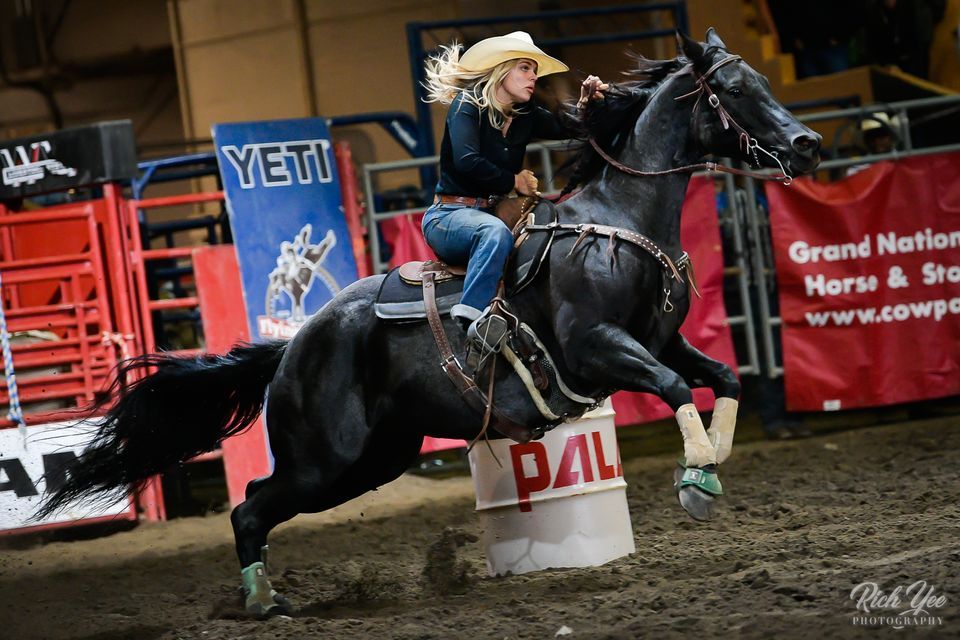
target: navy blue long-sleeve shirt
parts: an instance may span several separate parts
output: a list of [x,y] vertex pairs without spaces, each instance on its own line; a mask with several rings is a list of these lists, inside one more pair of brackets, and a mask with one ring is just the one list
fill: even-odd
[[487,114],[465,99],[461,92],[451,103],[446,118],[446,124],[440,152],[440,175],[436,189],[436,193],[474,197],[488,197],[492,195],[503,195],[513,190],[515,176],[521,170],[527,144],[534,139],[566,139],[572,135],[550,111],[531,102],[521,106],[519,112],[515,114],[506,136],[490,124]]

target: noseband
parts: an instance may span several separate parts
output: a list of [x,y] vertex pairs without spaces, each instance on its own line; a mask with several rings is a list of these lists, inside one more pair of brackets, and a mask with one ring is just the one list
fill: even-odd
[[695,118],[699,110],[702,97],[707,95],[707,102],[717,113],[725,130],[732,128],[739,134],[741,150],[759,166],[758,151],[773,159],[780,167],[781,174],[767,174],[727,167],[715,162],[707,162],[688,165],[660,171],[641,171],[624,165],[606,153],[592,135],[588,140],[592,147],[608,164],[627,174],[642,177],[649,177],[706,170],[750,177],[763,180],[776,180],[788,186],[794,179],[786,172],[775,151],[768,151],[738,123],[722,105],[718,96],[712,89],[707,81],[718,69],[730,63],[743,60],[739,55],[731,55],[713,64],[705,73],[697,77],[694,90],[673,99],[677,101],[696,96],[691,118]]

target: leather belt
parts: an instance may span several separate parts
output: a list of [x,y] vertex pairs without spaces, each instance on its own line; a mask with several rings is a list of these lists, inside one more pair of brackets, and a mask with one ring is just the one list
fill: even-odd
[[472,197],[443,194],[436,194],[434,200],[434,204],[461,204],[473,208],[482,209],[493,208],[504,198],[501,196],[477,197]]

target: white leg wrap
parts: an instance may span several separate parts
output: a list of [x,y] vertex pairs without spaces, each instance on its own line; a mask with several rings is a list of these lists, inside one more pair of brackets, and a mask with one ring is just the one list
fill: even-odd
[[676,414],[677,419],[684,442],[684,451],[687,467],[700,467],[710,464],[716,463],[716,452],[707,435],[698,412],[694,404],[689,403],[680,407]]
[[738,400],[722,397],[716,400],[710,427],[707,432],[708,437],[716,452],[716,463],[721,464],[728,458],[732,450],[738,406]]

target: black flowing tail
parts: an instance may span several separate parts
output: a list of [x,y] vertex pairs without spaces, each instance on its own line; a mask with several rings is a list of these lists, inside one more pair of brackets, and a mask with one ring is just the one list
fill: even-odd
[[[98,430],[91,443],[68,472],[65,483],[45,498],[34,518],[44,518],[78,498],[93,498],[96,502],[111,503],[132,488],[139,488],[151,477],[195,456],[215,449],[223,439],[246,429],[262,411],[267,386],[275,375],[287,343],[272,342],[254,345],[238,345],[225,355],[204,355],[193,359],[156,354],[129,359],[120,364],[109,395],[89,411],[94,416],[118,393],[120,397],[103,418],[89,418]],[[128,384],[136,373],[155,368],[155,372]]]

